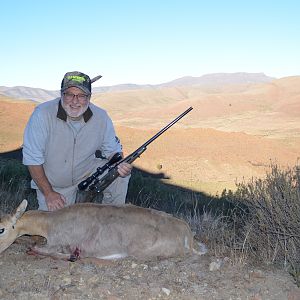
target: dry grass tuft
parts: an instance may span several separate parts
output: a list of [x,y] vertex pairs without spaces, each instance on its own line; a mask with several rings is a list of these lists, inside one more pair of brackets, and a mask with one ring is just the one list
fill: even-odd
[[34,191],[30,189],[30,176],[26,167],[21,164],[18,160],[12,159],[0,159],[0,210],[6,213],[10,212],[18,206],[21,202],[25,198],[29,200],[29,204],[28,208],[32,209],[37,207],[37,204]]
[[245,230],[250,233],[248,235],[247,243],[254,254],[258,255],[262,259],[271,262],[281,263],[285,265],[289,264],[294,265],[299,265],[300,261],[300,255],[299,251],[300,243],[300,236],[299,232],[300,220],[300,176],[299,167],[283,169],[281,169],[276,165],[271,165],[271,172],[267,174],[266,179],[262,180],[261,179],[253,180],[247,184],[240,184],[235,196],[248,207],[248,214],[245,220]]

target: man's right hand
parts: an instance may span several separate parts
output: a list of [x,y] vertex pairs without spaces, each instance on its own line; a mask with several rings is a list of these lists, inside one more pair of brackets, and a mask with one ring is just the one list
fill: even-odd
[[29,165],[28,168],[32,178],[37,185],[39,189],[45,197],[45,201],[49,211],[53,211],[64,207],[66,203],[66,200],[63,195],[60,194],[54,191],[45,174],[44,170],[43,165]]
[[62,195],[54,191],[53,191],[45,195],[45,200],[49,211],[52,211],[65,207],[66,201],[65,197]]

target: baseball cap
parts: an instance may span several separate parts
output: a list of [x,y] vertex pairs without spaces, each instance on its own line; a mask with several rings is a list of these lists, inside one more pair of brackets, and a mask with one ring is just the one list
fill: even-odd
[[74,72],[69,72],[65,74],[61,84],[61,92],[62,92],[68,88],[71,87],[76,87],[80,89],[86,93],[87,94],[91,94],[91,80],[89,76],[83,73],[76,71],[72,71]]

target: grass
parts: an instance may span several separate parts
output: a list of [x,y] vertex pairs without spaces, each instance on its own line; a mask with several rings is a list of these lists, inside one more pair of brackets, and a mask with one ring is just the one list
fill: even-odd
[[151,174],[139,169],[134,169],[128,190],[127,200],[133,204],[145,207],[149,207],[167,212],[176,215],[183,215],[193,213],[201,213],[204,211],[209,211],[215,214],[232,208],[232,203],[228,199],[212,196],[205,193],[174,185],[163,179],[154,178]]
[[212,196],[216,196],[220,194],[221,194],[224,189],[236,190],[236,186],[234,182],[230,183],[229,181],[203,181],[199,180],[195,181],[187,180],[180,180],[172,182],[175,185],[182,186],[182,187],[199,192],[204,191],[208,194]]
[[[263,179],[255,179],[237,184],[236,191],[225,190],[218,196],[213,197],[204,193],[192,191],[184,188],[168,184],[163,180],[155,178],[148,173],[138,169],[134,169],[130,182],[128,191],[127,202],[144,207],[149,207],[167,212],[184,219],[188,222],[197,239],[207,244],[211,253],[217,256],[229,256],[234,261],[239,263],[254,259],[258,262],[265,262],[286,268],[294,278],[296,284],[300,287],[300,236],[299,232],[300,222],[300,167],[288,168],[281,168],[277,165],[271,165],[270,170]],[[30,189],[28,184],[30,179],[27,169],[18,160],[5,160],[1,159],[0,164],[0,209],[5,212],[10,212],[25,198],[29,200],[29,209],[35,209],[37,205],[34,191]]]
[[238,183],[235,191],[224,189],[220,196],[213,197],[202,193],[169,185],[143,175],[143,173],[135,174],[134,178],[129,189],[129,195],[135,199],[134,204],[164,210],[187,220],[192,229],[196,233],[196,237],[209,245],[210,251],[216,255],[229,256],[236,262],[246,262],[250,260],[262,263],[273,264],[287,269],[294,278],[297,285],[300,285],[300,251],[300,236],[299,232],[300,222],[300,167],[288,168],[281,167],[272,163],[264,179],[253,178],[248,182]]
[[26,167],[21,164],[18,160],[12,159],[0,159],[0,210],[5,213],[10,212],[14,209],[20,204],[23,199],[29,200],[29,204],[28,208],[33,209],[37,208],[37,202],[35,198],[35,192],[30,189],[30,176],[28,171]]
[[254,256],[261,260],[281,265],[290,269],[292,273],[298,274],[300,265],[300,236],[299,232],[300,220],[300,169],[298,165],[293,168],[288,168],[280,169],[278,165],[272,165],[269,172],[264,180],[259,179],[253,180],[248,183],[243,183],[239,185],[237,191],[234,195],[236,201],[242,202],[248,209],[243,225],[245,235],[245,245]]

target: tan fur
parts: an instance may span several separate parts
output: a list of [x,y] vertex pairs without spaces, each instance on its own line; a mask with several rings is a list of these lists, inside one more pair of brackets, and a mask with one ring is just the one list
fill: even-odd
[[31,211],[25,212],[28,203],[24,199],[14,213],[4,216],[0,221],[0,253],[10,246],[17,237],[25,234],[44,236],[47,240],[47,244],[42,247],[36,247],[32,249],[35,253],[53,256],[57,258],[68,258],[75,253],[79,253],[78,257],[94,257],[104,259],[115,259],[130,256],[141,259],[156,257],[182,256],[193,252],[193,235],[187,223],[168,214],[151,209],[143,208],[132,205],[115,206],[109,205],[88,203],[76,204],[53,212]]

